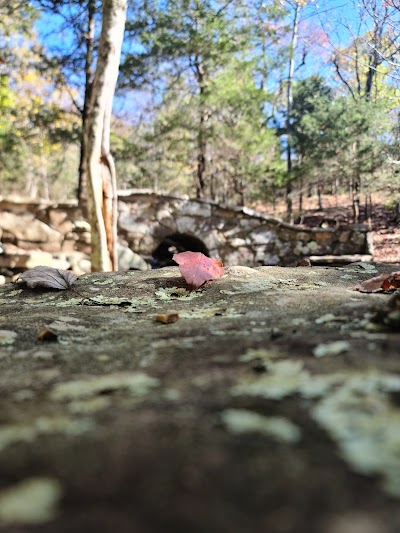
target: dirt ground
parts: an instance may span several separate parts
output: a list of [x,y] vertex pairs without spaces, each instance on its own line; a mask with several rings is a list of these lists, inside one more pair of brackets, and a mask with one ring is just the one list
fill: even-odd
[[[370,221],[365,218],[365,206],[361,203],[360,214],[364,223],[371,225],[372,240],[374,249],[373,260],[380,263],[400,263],[400,223],[396,218],[394,208],[390,204],[387,197],[378,194],[373,196],[373,201]],[[294,221],[307,227],[314,227],[319,226],[325,222],[332,226],[352,223],[352,213],[351,204],[347,195],[340,195],[336,198],[330,195],[323,195],[322,200],[323,210],[318,209],[317,197],[304,198],[303,203],[304,209],[301,217],[297,216]],[[279,202],[274,212],[269,206],[258,204],[254,207],[259,211],[284,218],[286,210],[285,202]],[[298,206],[294,200],[294,206],[295,212]]]

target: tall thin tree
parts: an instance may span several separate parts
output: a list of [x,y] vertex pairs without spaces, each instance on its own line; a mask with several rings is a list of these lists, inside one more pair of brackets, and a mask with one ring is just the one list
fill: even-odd
[[90,221],[92,234],[92,251],[91,255],[92,271],[108,271],[117,270],[117,198],[115,165],[110,150],[110,132],[113,101],[118,74],[126,18],[127,0],[103,0],[102,24],[96,69],[93,83],[90,107],[91,113],[87,122],[85,133],[87,145],[87,163],[89,190]]

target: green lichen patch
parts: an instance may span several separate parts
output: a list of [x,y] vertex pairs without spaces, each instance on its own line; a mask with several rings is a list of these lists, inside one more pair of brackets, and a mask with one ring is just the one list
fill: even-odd
[[314,356],[319,358],[320,357],[333,356],[341,354],[349,351],[351,347],[350,343],[346,341],[336,341],[329,343],[322,343],[315,347],[313,351]]
[[13,331],[9,330],[0,330],[0,346],[3,345],[10,345],[14,343],[17,337],[17,333]]
[[15,296],[22,293],[24,291],[21,289],[12,289],[14,290],[10,290],[6,293],[7,297],[14,296]]
[[73,419],[66,417],[40,417],[29,424],[10,424],[0,426],[0,451],[15,443],[22,442],[29,443],[34,441],[38,436],[43,435],[58,433],[69,435],[78,435],[93,428],[93,423],[87,419]]
[[329,313],[318,317],[314,322],[318,325],[323,324],[327,324],[335,322],[346,322],[348,321],[348,317],[342,316],[338,316],[331,313]]
[[236,434],[240,434],[252,432],[260,433],[266,436],[271,437],[279,441],[292,444],[298,442],[301,437],[301,431],[297,426],[287,419],[282,417],[267,417],[246,409],[227,409],[221,413],[221,417],[224,424],[229,431]]
[[90,303],[97,303],[103,305],[115,305],[117,306],[123,304],[131,305],[132,301],[129,299],[125,297],[118,297],[108,296],[98,295],[96,296],[91,296],[89,302]]
[[283,398],[289,395],[298,393],[309,380],[309,373],[303,370],[303,364],[299,361],[286,360],[284,361],[278,361],[274,363],[270,362],[266,367],[269,373],[256,380],[252,380],[246,383],[242,383],[234,386],[231,392],[235,396],[247,395],[252,396],[262,396],[269,399],[278,400]]
[[142,397],[149,393],[154,387],[158,386],[159,382],[156,378],[151,377],[144,373],[140,372],[135,373],[131,372],[121,372],[112,374],[102,375],[85,379],[78,380],[61,383],[54,386],[50,394],[51,398],[57,401],[74,400],[93,397],[106,392],[114,392],[120,390],[127,390],[133,397]]
[[400,377],[373,373],[369,375],[358,375],[344,382],[342,386],[323,398],[316,406],[313,411],[313,417],[331,436],[337,443],[342,456],[353,469],[359,473],[367,475],[378,475],[382,477],[383,487],[391,496],[400,497],[400,465],[399,460],[400,438],[400,409],[391,403],[388,396],[385,392],[391,391],[398,392],[400,388]]
[[60,300],[60,295],[61,297],[65,296],[63,294],[62,296],[57,293],[51,292],[45,292],[41,294],[39,293],[38,292],[35,296],[24,298],[22,303],[34,306],[36,306],[49,303],[54,303],[60,301],[67,301],[65,300]]
[[17,524],[39,524],[47,522],[55,518],[57,512],[57,508],[63,492],[61,485],[55,478],[35,477],[29,478],[0,492],[0,524],[6,525]]
[[241,316],[242,314],[232,307],[228,308],[214,307],[212,308],[201,308],[190,310],[180,311],[179,314],[180,318],[191,319],[196,319],[209,318],[214,317],[221,316],[229,318],[235,318]]
[[170,288],[160,288],[155,291],[155,295],[158,300],[191,300],[200,296],[201,296],[202,292],[200,291],[190,291],[183,288],[172,287]]
[[391,402],[391,394],[400,392],[400,376],[377,371],[341,372],[325,375],[311,376],[299,361],[270,361],[266,363],[267,373],[261,377],[237,384],[230,392],[235,396],[260,396],[268,399],[279,400],[291,395],[298,395],[305,399],[312,400],[311,415],[318,424],[327,431],[337,444],[343,458],[352,470],[362,474],[382,476],[384,490],[392,496],[400,497],[400,464],[398,460],[398,451],[400,447],[400,409]]
[[91,281],[93,284],[103,286],[109,285],[113,285],[115,282],[115,280],[114,279],[110,277],[111,278],[101,279],[96,279]]
[[109,397],[105,396],[97,396],[97,397],[81,400],[77,400],[73,401],[68,404],[68,409],[72,414],[85,415],[89,415],[105,409],[111,405],[111,401]]

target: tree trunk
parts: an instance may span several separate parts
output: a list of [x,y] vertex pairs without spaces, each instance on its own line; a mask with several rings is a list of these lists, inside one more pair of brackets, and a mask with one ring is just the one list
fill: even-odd
[[88,217],[88,187],[87,164],[87,141],[85,133],[87,120],[90,113],[90,108],[93,78],[93,58],[95,31],[95,0],[88,0],[88,21],[86,34],[85,38],[86,44],[85,71],[85,85],[84,104],[82,112],[82,129],[80,149],[79,177],[77,193],[79,204],[85,217]]
[[206,89],[204,68],[199,58],[197,56],[194,65],[195,67],[196,77],[199,88],[199,126],[197,138],[197,147],[198,151],[197,162],[197,172],[196,195],[197,198],[204,197],[206,185],[205,183],[206,163],[206,155],[207,143],[205,133],[205,127],[207,118],[205,108]]
[[318,207],[319,210],[323,210],[322,197],[323,190],[322,188],[322,184],[319,182],[317,186]]
[[86,139],[88,151],[87,158],[87,164],[89,187],[90,220],[92,235],[92,250],[91,255],[92,271],[108,271],[117,270],[117,199],[115,166],[110,150],[110,131],[113,100],[118,74],[126,16],[127,0],[103,0],[102,28],[100,38],[97,65],[92,89],[91,108],[91,113],[87,122]]
[[293,100],[293,82],[295,63],[295,50],[298,38],[298,31],[300,8],[300,4],[296,3],[294,17],[289,53],[289,68],[287,84],[287,115],[286,119],[287,141],[287,145],[286,149],[287,153],[287,174],[288,174],[286,186],[286,194],[287,216],[289,221],[293,223],[293,204],[292,195],[293,191],[292,178],[292,157],[291,134],[291,115]]
[[299,215],[302,216],[303,212],[303,178],[301,175],[300,179],[300,183],[299,200]]

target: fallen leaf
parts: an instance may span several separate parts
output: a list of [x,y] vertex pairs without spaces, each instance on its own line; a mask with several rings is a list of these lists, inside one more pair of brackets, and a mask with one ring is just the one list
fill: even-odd
[[168,312],[163,314],[159,314],[155,316],[155,320],[158,322],[165,324],[170,324],[175,322],[180,319],[179,318],[179,313],[176,311],[170,311]]
[[77,277],[71,272],[45,266],[37,266],[21,274],[15,283],[22,283],[26,284],[28,288],[49,288],[63,290],[71,288],[77,279]]
[[224,274],[224,270],[222,262],[218,259],[210,258],[199,252],[193,252],[188,251],[172,255],[173,259],[179,266],[179,270],[186,281],[192,288],[196,289],[202,286],[207,281],[221,278]]
[[389,274],[382,274],[378,276],[371,278],[360,283],[359,285],[355,286],[353,290],[370,293],[370,292],[387,291],[391,289],[396,289],[400,288],[400,271]]
[[310,258],[306,258],[306,257],[301,259],[297,262],[296,267],[311,267],[312,265]]
[[38,340],[42,341],[53,342],[57,341],[58,337],[57,333],[56,333],[47,327],[44,327],[39,330],[38,336]]

